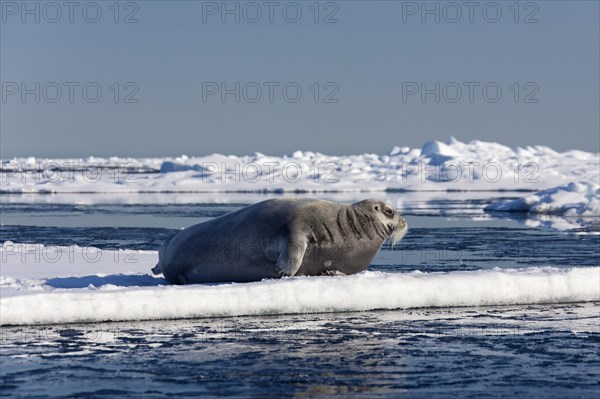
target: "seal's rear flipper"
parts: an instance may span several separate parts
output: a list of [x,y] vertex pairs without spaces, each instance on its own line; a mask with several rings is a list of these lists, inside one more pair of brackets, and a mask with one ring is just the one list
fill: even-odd
[[152,273],[156,275],[163,273],[163,267],[162,267],[164,259],[164,252],[171,240],[177,233],[175,233],[165,241],[165,242],[161,247],[158,252],[158,256],[159,258],[158,262],[155,267],[151,269]]
[[154,275],[157,275],[162,273],[162,267],[160,263],[153,268],[151,270]]

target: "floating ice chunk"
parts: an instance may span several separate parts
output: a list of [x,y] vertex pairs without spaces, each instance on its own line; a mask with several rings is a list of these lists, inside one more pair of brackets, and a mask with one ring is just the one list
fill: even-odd
[[583,182],[571,183],[551,188],[529,196],[509,201],[504,201],[491,204],[484,209],[487,211],[526,212],[549,214],[558,214],[568,216],[583,216],[600,217],[600,186],[593,182]]
[[360,311],[425,307],[471,306],[594,301],[600,300],[600,267],[502,269],[440,273],[404,273],[366,272],[346,277],[296,277],[277,280],[264,280],[257,283],[171,286],[164,279],[148,275],[148,271],[156,263],[157,251],[141,251],[131,252],[72,246],[61,247],[14,243],[6,241],[0,248],[4,260],[0,280],[0,324],[27,324],[130,320],[326,312]]
[[[335,312],[436,307],[526,304],[596,301],[600,300],[600,267],[563,269],[551,268],[501,269],[482,271],[437,273],[398,273],[366,272],[352,276],[336,277],[299,277],[240,284],[140,287],[119,287],[116,283],[102,288],[62,289],[0,298],[0,324],[34,324],[102,321],[168,319],[181,318]],[[19,282],[9,281],[13,286]]]

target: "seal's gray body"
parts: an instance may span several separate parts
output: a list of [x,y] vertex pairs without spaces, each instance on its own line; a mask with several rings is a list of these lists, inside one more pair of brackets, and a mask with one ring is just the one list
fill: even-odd
[[406,224],[394,209],[392,216],[380,214],[384,206],[390,214],[390,207],[379,201],[367,200],[351,205],[343,205],[326,201],[307,199],[272,199],[255,204],[209,221],[192,226],[177,233],[164,244],[159,253],[159,263],[153,271],[163,274],[168,281],[175,284],[226,282],[247,282],[293,275],[353,274],[365,270],[386,239],[399,231],[403,234],[406,230]]

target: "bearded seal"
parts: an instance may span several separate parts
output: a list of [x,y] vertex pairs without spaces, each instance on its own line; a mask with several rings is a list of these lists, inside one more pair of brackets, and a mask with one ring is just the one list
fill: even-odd
[[173,284],[215,283],[222,282],[248,282],[287,276],[346,275],[365,271],[373,258],[388,238],[393,246],[406,234],[408,227],[406,222],[393,207],[379,200],[369,199],[349,205],[313,199],[271,199],[254,204],[212,220],[189,227],[177,233],[166,241],[160,250],[158,264],[151,270],[156,274],[163,273],[164,277]]

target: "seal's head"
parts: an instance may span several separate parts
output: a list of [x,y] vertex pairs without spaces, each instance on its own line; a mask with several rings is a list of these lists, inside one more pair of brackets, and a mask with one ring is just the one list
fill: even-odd
[[389,238],[392,246],[393,246],[402,239],[407,232],[408,226],[405,220],[400,215],[396,209],[390,205],[382,201],[374,199],[367,199],[354,204],[355,207],[369,216],[374,221],[382,226],[382,231],[384,231],[387,239]]

